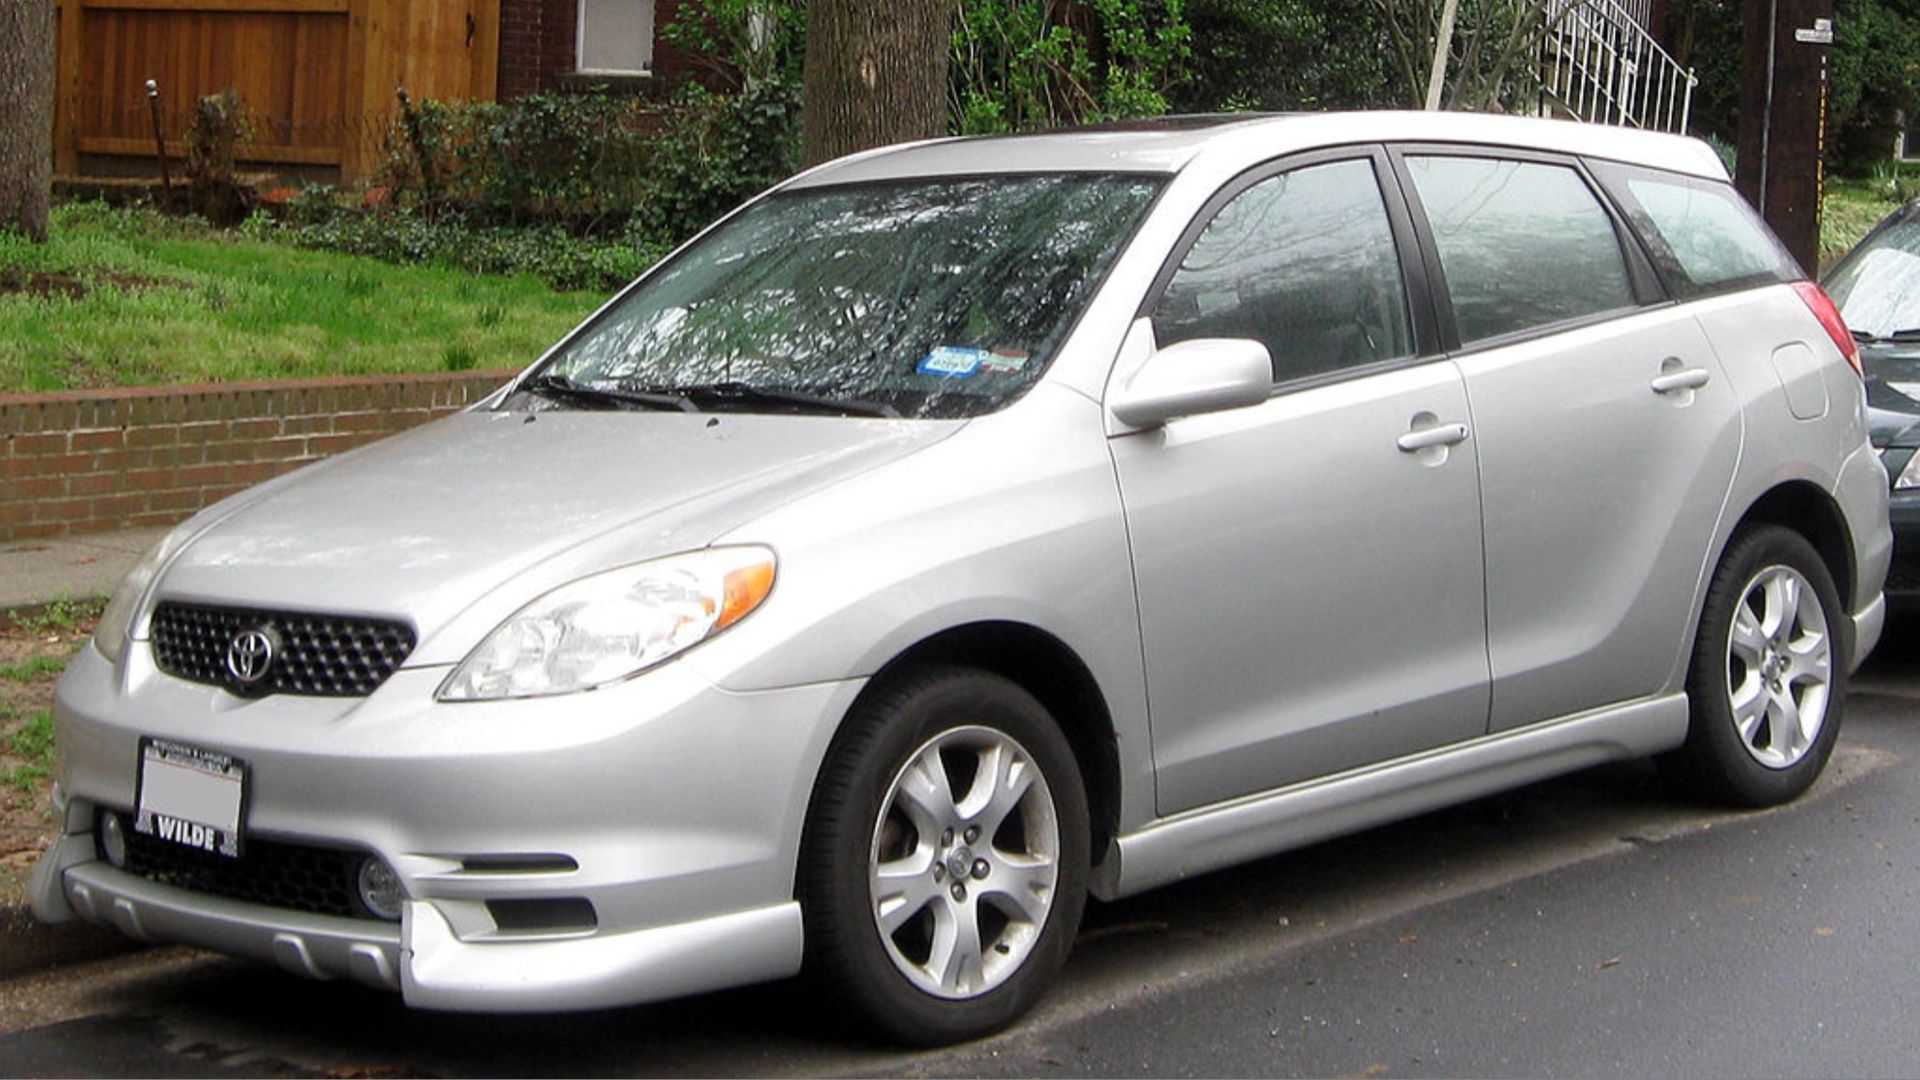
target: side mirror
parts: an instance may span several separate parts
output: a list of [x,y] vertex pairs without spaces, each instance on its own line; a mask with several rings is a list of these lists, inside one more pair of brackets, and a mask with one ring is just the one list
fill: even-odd
[[1270,355],[1264,343],[1249,339],[1205,338],[1180,342],[1153,353],[1108,404],[1112,414],[1134,427],[1151,427],[1179,417],[1229,410],[1259,404],[1269,399],[1273,381]]

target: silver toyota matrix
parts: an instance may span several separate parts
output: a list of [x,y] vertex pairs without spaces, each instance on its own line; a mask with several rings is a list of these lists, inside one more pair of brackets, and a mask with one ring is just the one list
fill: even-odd
[[1065,962],[1088,895],[1109,899],[1598,762],[1655,754],[1699,796],[1754,807],[1795,798],[1833,752],[1849,673],[1880,636],[1889,548],[1886,473],[1869,443],[1856,348],[1832,305],[1742,202],[1710,148],[1689,139],[1555,121],[1428,113],[1177,119],[1040,136],[940,141],[863,153],[806,172],[745,205],[631,285],[507,386],[468,411],[230,497],[172,531],[121,586],[57,691],[59,836],[33,878],[35,911],[393,989],[417,1007],[491,1011],[583,1009],[654,1000],[805,972],[873,1032],[912,1044],[966,1039],[1009,1023],[1034,1003]]

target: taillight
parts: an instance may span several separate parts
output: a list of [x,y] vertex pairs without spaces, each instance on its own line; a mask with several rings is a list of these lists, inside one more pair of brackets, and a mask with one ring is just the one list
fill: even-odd
[[1837,307],[1821,287],[1812,281],[1804,280],[1793,283],[1793,287],[1832,339],[1834,344],[1858,375],[1865,378],[1857,342],[1844,322]]

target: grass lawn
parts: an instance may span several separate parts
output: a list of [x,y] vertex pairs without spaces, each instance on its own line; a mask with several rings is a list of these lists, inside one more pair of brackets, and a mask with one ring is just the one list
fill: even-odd
[[0,610],[0,903],[18,902],[34,861],[53,835],[56,823],[50,808],[49,789],[54,749],[52,714],[54,685],[72,655],[85,644],[104,604],[100,598],[77,601],[62,600],[30,608]]
[[1827,176],[1825,183],[1821,220],[1821,267],[1822,273],[1856,244],[1874,224],[1901,204],[1898,196],[1888,191],[1885,185],[1865,180],[1850,180]]
[[428,266],[398,267],[364,257],[294,249],[144,212],[81,204],[55,208],[48,244],[36,245],[0,231],[0,392],[10,392],[393,372],[512,368],[527,364],[606,298],[599,293],[556,293],[532,276],[489,276]]

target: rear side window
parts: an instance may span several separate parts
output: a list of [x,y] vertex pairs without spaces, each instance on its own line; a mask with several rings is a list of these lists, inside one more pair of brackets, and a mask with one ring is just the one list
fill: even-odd
[[1742,197],[1727,184],[1614,165],[1595,166],[1646,244],[1672,295],[1684,299],[1800,278],[1796,265]]
[[1576,170],[1562,165],[1481,157],[1421,156],[1410,156],[1405,160],[1433,235],[1462,344],[1467,344],[1635,305],[1635,294],[1611,218]]

